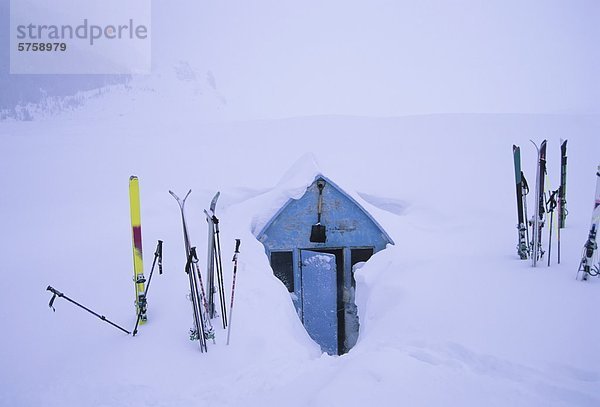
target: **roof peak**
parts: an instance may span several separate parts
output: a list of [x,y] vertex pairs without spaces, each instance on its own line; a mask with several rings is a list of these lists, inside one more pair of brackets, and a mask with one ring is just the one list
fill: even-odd
[[273,215],[256,236],[259,241],[261,237],[271,225],[274,221],[285,209],[292,202],[301,199],[305,196],[309,188],[319,180],[321,179],[331,186],[335,189],[363,212],[381,232],[390,244],[395,244],[393,240],[383,228],[363,206],[354,198],[332,180],[319,171],[314,176],[311,182],[307,185],[304,193],[299,198],[289,198],[283,206]]

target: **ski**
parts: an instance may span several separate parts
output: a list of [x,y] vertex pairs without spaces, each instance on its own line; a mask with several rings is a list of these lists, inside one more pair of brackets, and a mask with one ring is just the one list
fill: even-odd
[[598,249],[597,242],[597,232],[600,225],[600,164],[597,169],[596,178],[596,183],[595,200],[590,229],[586,243],[584,245],[581,262],[578,271],[578,275],[581,270],[583,272],[582,277],[583,281],[587,280],[588,276],[598,276],[600,273],[600,265],[594,266],[595,260],[597,260]]
[[215,236],[215,226],[212,220],[212,216],[214,216],[217,201],[221,193],[217,191],[210,204],[210,214],[204,209],[208,226],[207,263],[206,271],[207,279],[207,297],[209,313],[210,318],[215,318],[216,314],[214,302],[214,295],[215,291],[214,282],[215,268],[214,270],[215,259],[214,242]]
[[[223,273],[220,240],[219,220],[215,214],[216,203],[220,194],[218,191],[211,203],[209,211],[204,210],[208,226],[208,252],[207,257],[208,289],[210,293],[208,297],[209,307],[209,313],[212,319],[216,317],[214,294],[218,289],[220,304],[223,330],[227,327],[227,316],[226,303],[223,279]],[[215,290],[215,278],[216,276],[217,290]]]
[[186,259],[185,271],[188,277],[190,291],[189,298],[192,304],[193,316],[193,327],[190,331],[190,340],[199,340],[200,352],[207,352],[207,347],[206,340],[212,333],[207,331],[204,316],[202,310],[202,302],[201,293],[199,290],[199,273],[197,267],[198,262],[195,247],[191,247],[190,240],[185,215],[185,204],[186,200],[192,191],[190,189],[183,199],[180,199],[173,191],[168,191],[176,200],[180,208],[183,230],[184,244]]
[[139,181],[137,176],[131,176],[129,181],[130,208],[132,232],[133,259],[134,273],[133,279],[135,288],[135,299],[136,313],[139,317],[140,324],[144,324],[147,320],[147,304],[145,294],[145,278],[143,272],[143,261],[142,244],[141,221],[140,197],[139,186]]
[[537,267],[537,261],[542,259],[545,252],[542,247],[542,232],[544,224],[545,202],[544,195],[544,189],[546,170],[546,147],[547,143],[545,139],[539,147],[532,141],[530,142],[535,146],[538,153],[538,163],[536,173],[535,200],[535,213],[531,222],[532,230],[532,237],[533,237],[531,258],[532,258],[532,267]]
[[560,185],[557,204],[558,204],[558,225],[559,229],[564,228],[565,224],[566,217],[568,213],[566,206],[566,194],[567,190],[566,186],[567,170],[567,140],[561,140],[561,164],[560,181]]
[[525,236],[528,230],[525,223],[526,221],[526,200],[525,198],[529,190],[528,186],[521,168],[520,147],[513,144],[513,153],[515,177],[516,189],[517,208],[518,222],[517,226],[518,232],[518,239],[517,252],[521,260],[522,259],[527,259],[529,254],[528,238]]

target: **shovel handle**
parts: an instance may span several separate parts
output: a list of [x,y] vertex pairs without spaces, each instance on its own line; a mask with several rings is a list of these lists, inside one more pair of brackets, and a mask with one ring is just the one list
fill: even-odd
[[321,220],[322,208],[322,203],[323,199],[322,196],[325,183],[325,182],[321,180],[317,182],[317,187],[319,191],[318,204],[317,210],[318,216],[318,222],[316,223],[320,224]]

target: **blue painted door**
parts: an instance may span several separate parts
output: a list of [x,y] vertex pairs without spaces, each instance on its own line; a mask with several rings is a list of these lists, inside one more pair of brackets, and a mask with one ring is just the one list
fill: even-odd
[[333,355],[338,355],[338,335],[337,306],[337,285],[336,256],[332,254],[315,252],[301,249],[303,323],[311,338],[320,345],[322,350]]

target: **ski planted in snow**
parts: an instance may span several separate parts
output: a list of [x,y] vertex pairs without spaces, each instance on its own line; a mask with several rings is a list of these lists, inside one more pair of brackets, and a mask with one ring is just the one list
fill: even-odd
[[518,254],[521,259],[527,259],[530,251],[528,240],[528,229],[526,225],[526,196],[530,190],[521,168],[520,147],[513,144],[513,153],[516,189],[518,223],[517,227],[518,231],[518,241],[517,250]]
[[567,177],[567,140],[561,140],[561,164],[560,181],[560,185],[558,197],[558,225],[559,229],[564,228],[565,224],[566,217],[568,213],[566,206],[566,195],[567,189],[566,185]]
[[215,262],[214,242],[215,234],[214,236],[215,231],[214,224],[212,220],[212,217],[216,208],[216,204],[221,192],[217,192],[213,198],[210,205],[210,215],[208,211],[204,210],[206,217],[208,227],[207,261],[206,272],[207,280],[207,298],[210,318],[215,318],[216,314],[214,302],[215,287],[214,286]]
[[[209,211],[203,210],[206,216],[208,227],[208,252],[207,257],[208,289],[210,294],[208,296],[210,318],[215,318],[217,315],[214,302],[215,303],[214,295],[217,290],[219,295],[222,324],[224,330],[227,326],[227,316],[226,303],[223,279],[223,270],[222,263],[220,239],[219,220],[215,214],[216,203],[220,194],[218,191],[211,203]],[[217,287],[215,290],[215,276]]]
[[544,190],[546,170],[546,147],[547,143],[545,139],[539,147],[532,141],[538,153],[538,161],[536,173],[535,200],[535,213],[531,222],[533,240],[531,245],[532,249],[531,257],[532,259],[532,266],[536,268],[537,261],[542,259],[545,252],[542,247],[542,232],[544,224],[545,202],[544,196],[545,198]]
[[176,194],[169,190],[169,192],[176,200],[180,208],[183,230],[184,244],[186,259],[185,271],[188,277],[190,291],[189,298],[192,304],[193,314],[193,327],[190,331],[190,340],[198,340],[201,352],[207,352],[207,346],[206,339],[214,336],[212,330],[206,322],[207,315],[205,316],[202,309],[203,295],[203,290],[201,290],[201,277],[197,266],[198,260],[195,247],[191,247],[184,209],[186,200],[192,191],[190,189],[182,200]]
[[130,208],[132,232],[133,259],[134,273],[133,279],[135,287],[135,297],[136,315],[139,315],[140,324],[144,324],[147,319],[147,304],[145,294],[145,278],[143,272],[142,234],[141,231],[141,213],[140,202],[139,181],[137,176],[131,176],[129,180]]
[[597,169],[596,178],[597,180],[596,185],[594,209],[592,215],[591,225],[587,240],[584,245],[581,262],[578,271],[583,271],[582,278],[583,281],[587,280],[588,276],[596,276],[600,275],[600,264],[595,264],[595,262],[598,258],[597,232],[600,225],[600,164]]

